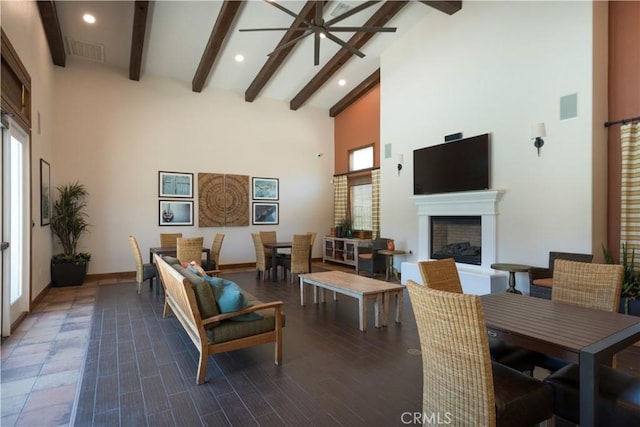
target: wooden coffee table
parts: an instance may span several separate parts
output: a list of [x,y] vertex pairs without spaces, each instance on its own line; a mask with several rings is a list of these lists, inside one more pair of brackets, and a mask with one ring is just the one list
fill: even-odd
[[403,295],[404,286],[390,283],[340,271],[329,271],[325,272],[313,273],[300,275],[300,285],[301,305],[305,306],[304,295],[304,283],[314,286],[314,303],[318,303],[317,292],[318,288],[322,289],[321,294],[321,301],[324,302],[324,289],[334,291],[334,301],[337,293],[357,298],[359,302],[359,329],[364,332],[366,328],[366,299],[375,299],[375,326],[380,328],[380,321],[384,327],[388,324],[389,305],[391,296],[396,296],[396,322],[401,322]]

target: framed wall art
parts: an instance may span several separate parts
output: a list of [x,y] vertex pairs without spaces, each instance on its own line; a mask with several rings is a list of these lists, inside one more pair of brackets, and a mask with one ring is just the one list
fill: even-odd
[[159,226],[191,226],[194,224],[193,217],[193,201],[173,200],[159,200]]
[[279,203],[271,203],[253,202],[252,217],[254,225],[277,225],[279,222]]
[[264,178],[254,177],[252,180],[253,200],[279,200],[279,180],[276,178]]
[[51,216],[51,200],[50,177],[50,164],[46,161],[44,159],[40,159],[40,183],[41,213],[41,226],[49,225]]
[[193,198],[193,173],[183,173],[159,171],[159,197],[176,198]]

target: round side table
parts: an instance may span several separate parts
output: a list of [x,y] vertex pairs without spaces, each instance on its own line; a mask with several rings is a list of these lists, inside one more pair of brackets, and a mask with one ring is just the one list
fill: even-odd
[[495,263],[491,264],[491,268],[495,270],[504,271],[509,272],[509,286],[506,292],[511,293],[522,294],[522,292],[516,289],[515,284],[515,272],[528,272],[531,266],[521,264],[501,263]]

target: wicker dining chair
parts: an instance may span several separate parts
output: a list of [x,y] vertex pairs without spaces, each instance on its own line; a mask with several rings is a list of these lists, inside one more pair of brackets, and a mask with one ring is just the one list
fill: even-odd
[[[551,300],[559,302],[612,312],[617,312],[619,303],[624,272],[624,266],[616,264],[599,264],[556,259],[554,263],[553,278],[553,286],[551,292]],[[549,371],[554,372],[568,365],[570,363],[560,358],[540,353],[533,352],[531,358],[534,364]],[[612,366],[616,366],[616,358],[614,357]]]
[[290,256],[288,255],[283,258],[283,264],[285,271],[285,280],[286,278],[286,271],[289,271],[290,275],[290,282],[293,283],[294,274],[310,273],[309,264],[309,259],[311,235],[309,234],[294,234],[292,242],[292,247]]
[[593,258],[593,254],[588,254],[550,251],[549,256],[548,267],[532,267],[529,269],[530,291],[530,295],[533,296],[546,299],[551,299],[551,292],[553,285],[553,274],[555,261],[561,259],[580,262],[591,263]]
[[[455,262],[453,258],[418,262],[419,269],[425,286],[437,290],[462,294],[463,290]],[[492,360],[520,371],[532,373],[535,367],[535,357],[536,353],[529,351],[521,347],[509,344],[494,338],[489,338],[489,342],[490,352]]]
[[551,300],[612,312],[617,312],[621,293],[624,270],[623,266],[618,264],[598,264],[570,261],[558,259],[554,263],[553,279],[554,283],[551,296]]
[[[260,232],[259,232],[261,240],[263,244],[268,243],[276,243],[277,241],[277,236],[276,231],[262,231]],[[272,256],[272,249],[263,247],[263,251],[265,252],[265,257],[269,258],[270,257]]]
[[191,261],[195,261],[199,264],[203,263],[202,262],[202,253],[204,237],[191,237],[189,238],[177,238],[176,256],[180,262],[185,263],[190,263]]
[[[133,253],[136,264],[136,284],[137,293],[140,294],[141,292],[141,287],[143,282],[156,277],[157,273],[155,264],[151,263],[144,263],[136,238],[133,236],[129,236],[129,241],[131,249]],[[150,289],[151,291],[154,282],[150,280]]]
[[212,261],[212,265],[207,266],[211,269],[220,269],[219,262],[221,248],[224,240],[225,234],[221,233],[217,233],[214,238],[212,243],[210,256]]
[[538,380],[492,361],[490,357],[487,332],[481,300],[479,296],[431,289],[408,280],[407,287],[417,324],[421,348],[423,380],[423,402],[422,413],[426,415],[437,413],[441,418],[447,416],[448,424],[462,426],[532,426],[552,417],[553,396],[551,388]]
[[262,275],[262,279],[265,280],[267,273],[271,266],[271,263],[267,264],[265,254],[263,243],[261,238],[260,233],[250,233],[253,241],[256,257],[256,266],[257,276],[259,279]]
[[173,248],[177,247],[177,238],[181,238],[182,237],[182,233],[160,233],[160,246],[163,248]]

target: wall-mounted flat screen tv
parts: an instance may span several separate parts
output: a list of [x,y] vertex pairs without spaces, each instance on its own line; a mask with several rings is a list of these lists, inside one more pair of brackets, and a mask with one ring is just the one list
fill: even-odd
[[490,134],[484,134],[415,150],[413,154],[414,168],[414,195],[480,190],[490,189]]

